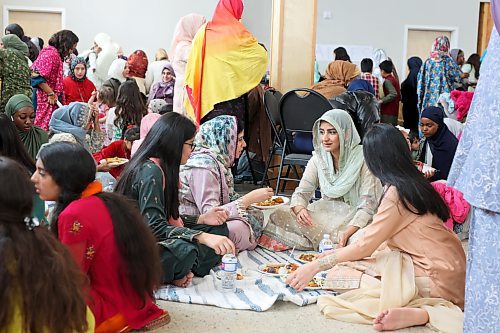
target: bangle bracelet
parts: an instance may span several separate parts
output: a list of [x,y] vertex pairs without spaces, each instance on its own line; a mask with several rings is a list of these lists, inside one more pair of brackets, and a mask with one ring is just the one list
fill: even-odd
[[56,94],[53,92],[49,93],[48,92],[47,96],[52,96]]

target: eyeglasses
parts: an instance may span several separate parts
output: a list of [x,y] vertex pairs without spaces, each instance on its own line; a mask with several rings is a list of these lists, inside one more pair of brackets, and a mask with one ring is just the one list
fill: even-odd
[[191,147],[191,151],[194,151],[195,147],[196,149],[196,144],[194,143],[189,143],[185,142],[184,144],[189,146]]

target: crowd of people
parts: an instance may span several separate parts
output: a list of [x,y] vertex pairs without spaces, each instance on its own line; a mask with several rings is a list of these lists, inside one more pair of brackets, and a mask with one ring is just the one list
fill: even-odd
[[[325,317],[356,323],[372,324],[376,330],[383,331],[428,324],[439,331],[460,332],[465,318],[465,328],[472,333],[477,326],[487,330],[495,324],[485,291],[473,287],[485,266],[499,254],[498,240],[493,239],[494,253],[485,253],[483,241],[498,221],[498,175],[487,166],[496,162],[497,146],[491,146],[498,126],[498,79],[495,68],[498,63],[500,37],[494,28],[487,57],[483,64],[475,53],[466,60],[463,50],[450,48],[448,37],[437,37],[427,60],[408,58],[408,75],[402,84],[391,60],[381,48],[356,66],[345,48],[338,47],[319,82],[310,87],[327,98],[333,107],[316,120],[311,130],[311,157],[288,204],[275,210],[267,217],[251,205],[272,198],[274,190],[266,186],[242,195],[235,191],[234,171],[244,150],[259,146],[254,152],[265,161],[272,141],[262,102],[263,87],[260,83],[267,69],[267,51],[241,22],[244,7],[242,0],[220,0],[210,21],[195,13],[181,17],[175,29],[170,50],[159,49],[151,63],[142,49],[128,55],[105,33],[96,34],[92,48],[78,54],[78,35],[68,29],[54,33],[44,48],[44,40],[25,36],[22,27],[14,23],[6,27],[0,50],[0,178],[4,185],[0,191],[0,277],[3,286],[0,325],[9,331],[94,332],[119,332],[156,329],[169,323],[170,314],[156,305],[153,292],[165,283],[184,288],[219,264],[223,255],[263,247],[272,251],[317,249],[324,234],[330,234],[338,246],[288,275],[285,283],[300,292],[318,271],[328,271],[326,286],[340,295],[320,297],[318,302]],[[471,235],[470,249],[484,258],[466,258],[458,234],[467,217],[479,233]],[[483,277],[493,280],[498,271],[488,268]],[[484,152],[478,160],[473,157],[476,148]],[[401,101],[404,123],[398,126]],[[500,28],[500,17],[494,13],[495,24]],[[482,130],[488,143],[479,143]],[[480,309],[493,318],[475,314]],[[122,157],[125,164],[110,161]]]

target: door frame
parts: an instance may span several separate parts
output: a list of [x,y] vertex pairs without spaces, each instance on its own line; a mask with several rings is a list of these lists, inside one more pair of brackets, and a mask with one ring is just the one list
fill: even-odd
[[61,29],[65,29],[66,25],[66,8],[46,7],[39,7],[23,6],[3,5],[3,25],[2,30],[4,30],[6,26],[10,24],[9,19],[9,12],[12,11],[31,12],[50,13],[54,13],[61,14]]
[[[450,32],[451,34],[450,46],[450,50],[456,47],[458,44],[459,28],[456,26],[440,26],[418,25],[404,25],[404,33],[403,54],[401,72],[399,73],[405,73],[407,65],[407,59],[408,55],[407,54],[408,38],[409,30],[418,30],[437,31],[441,31]],[[431,46],[429,46],[429,51],[430,53]],[[426,59],[421,59],[425,62]]]

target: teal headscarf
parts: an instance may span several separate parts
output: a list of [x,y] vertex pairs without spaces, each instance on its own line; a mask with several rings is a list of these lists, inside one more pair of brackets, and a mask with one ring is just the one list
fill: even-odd
[[9,49],[11,50],[21,58],[26,58],[29,54],[27,45],[16,35],[12,34],[8,34],[10,35],[3,36],[1,39],[5,49]]
[[236,118],[233,116],[227,116],[223,115],[206,122],[201,125],[194,141],[196,147],[186,164],[182,167],[181,172],[187,172],[194,167],[209,169],[213,172],[223,177],[228,189],[226,194],[225,185],[223,188],[223,201],[226,203],[234,200],[238,198],[238,194],[234,191],[234,182],[231,168],[235,161],[238,131]]
[[[27,131],[18,130],[19,135],[27,151],[32,158],[35,159],[40,148],[43,144],[48,142],[48,134],[44,130],[39,127],[32,125],[30,129]],[[32,101],[30,98],[22,94],[18,94],[11,97],[8,101],[5,107],[5,113],[13,120],[15,113],[21,109],[25,107],[29,107],[33,108]]]
[[[355,205],[358,201],[359,197],[359,183],[360,171],[364,161],[362,146],[360,145],[361,140],[350,115],[345,110],[335,109],[325,112],[323,116],[316,121],[313,127],[313,144],[315,149],[313,153],[319,161],[318,173],[321,192],[330,198],[344,198],[345,202],[351,205]],[[332,125],[338,133],[340,142],[339,169],[337,173],[335,172],[332,154],[326,151],[321,143],[320,128],[321,121],[324,121]]]

